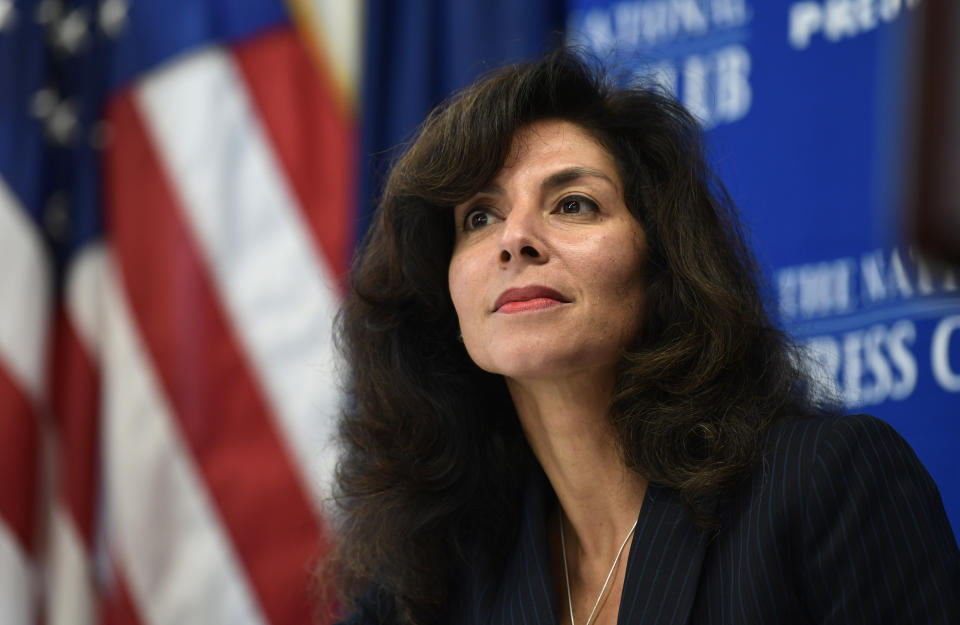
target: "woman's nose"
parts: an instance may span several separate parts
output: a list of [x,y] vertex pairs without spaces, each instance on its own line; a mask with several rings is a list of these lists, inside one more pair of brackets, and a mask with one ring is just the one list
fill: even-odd
[[506,218],[500,241],[500,262],[505,263],[512,261],[524,259],[539,262],[546,262],[546,247],[543,240],[539,213],[535,210],[517,207],[512,210]]

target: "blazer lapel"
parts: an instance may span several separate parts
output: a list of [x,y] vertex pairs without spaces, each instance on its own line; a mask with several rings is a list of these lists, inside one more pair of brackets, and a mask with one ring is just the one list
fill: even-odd
[[631,547],[618,617],[618,625],[684,625],[688,620],[694,599],[709,535],[695,525],[677,493],[667,489],[651,486],[647,490]]
[[489,624],[524,625],[551,624],[556,622],[555,599],[549,553],[546,540],[546,493],[550,492],[543,474],[539,467],[528,478],[523,509],[515,549],[510,557],[494,601],[490,605]]
[[[629,556],[617,625],[684,625],[688,621],[695,596],[709,535],[695,525],[677,493],[668,489],[650,486],[643,502]],[[542,473],[539,469],[528,479],[522,516],[515,547],[491,602],[483,602],[488,608],[478,621],[493,624],[516,625],[556,624],[556,600],[546,540],[546,494],[550,490]]]

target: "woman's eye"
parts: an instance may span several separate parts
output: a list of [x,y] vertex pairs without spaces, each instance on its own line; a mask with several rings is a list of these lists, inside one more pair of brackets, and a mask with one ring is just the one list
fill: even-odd
[[559,202],[558,210],[561,214],[574,215],[598,211],[598,207],[594,201],[582,196],[569,196],[564,198]]
[[466,231],[476,230],[484,227],[496,220],[490,209],[479,207],[471,210],[464,216],[463,229]]

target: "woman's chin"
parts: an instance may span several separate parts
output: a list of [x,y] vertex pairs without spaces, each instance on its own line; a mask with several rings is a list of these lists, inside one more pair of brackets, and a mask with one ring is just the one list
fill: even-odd
[[474,360],[478,366],[486,371],[519,381],[527,380],[534,381],[562,380],[582,375],[589,371],[602,370],[615,363],[615,354],[611,357],[604,357],[598,354],[573,353],[569,352],[551,353],[540,349],[509,355],[500,355],[495,358],[488,357]]

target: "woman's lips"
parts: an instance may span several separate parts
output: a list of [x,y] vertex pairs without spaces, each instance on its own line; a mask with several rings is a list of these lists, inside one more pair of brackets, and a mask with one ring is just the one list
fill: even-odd
[[561,305],[571,301],[559,293],[547,287],[534,285],[524,287],[508,289],[497,298],[493,308],[493,312],[510,313],[539,310]]

